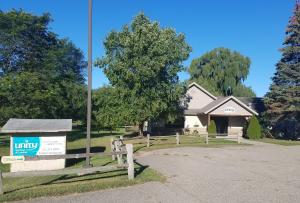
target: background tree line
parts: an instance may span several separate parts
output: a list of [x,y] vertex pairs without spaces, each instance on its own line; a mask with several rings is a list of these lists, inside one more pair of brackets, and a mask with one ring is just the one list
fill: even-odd
[[[121,31],[111,31],[104,41],[105,55],[94,64],[103,69],[111,84],[93,91],[93,122],[95,126],[110,128],[125,125],[138,125],[141,132],[143,121],[152,121],[163,118],[169,121],[174,121],[180,113],[180,103],[186,90],[187,83],[179,81],[178,73],[185,70],[183,63],[189,56],[191,48],[186,42],[184,34],[177,33],[171,28],[162,28],[159,23],[151,20],[142,13],[135,17],[131,23],[123,27]],[[1,125],[11,117],[28,118],[72,118],[76,120],[85,120],[86,89],[85,82],[85,73],[86,64],[82,51],[67,39],[61,39],[49,29],[49,24],[52,20],[49,14],[38,16],[33,15],[20,10],[14,10],[7,12],[0,12],[0,121]],[[282,51],[283,55],[280,61],[276,66],[276,72],[270,90],[266,95],[265,100],[267,110],[263,118],[265,129],[270,129],[275,136],[295,139],[299,137],[299,74],[300,14],[298,2],[286,32],[287,36]],[[243,81],[247,78],[251,62],[249,58],[236,51],[221,47],[212,50],[193,60],[188,70],[190,77],[188,82],[195,81],[217,96],[226,96],[230,95],[248,97],[256,96],[251,88],[244,85]]]

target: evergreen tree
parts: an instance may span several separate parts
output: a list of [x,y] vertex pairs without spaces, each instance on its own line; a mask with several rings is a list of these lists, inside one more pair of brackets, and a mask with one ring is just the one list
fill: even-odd
[[259,122],[256,116],[252,116],[250,120],[249,121],[248,127],[247,128],[246,137],[250,139],[258,139],[262,137],[261,132],[261,127]]
[[269,125],[272,127],[272,131],[275,136],[290,139],[295,139],[300,137],[300,3],[297,1],[293,15],[290,19],[286,31],[286,37],[283,44],[284,46],[281,50],[282,54],[282,58],[276,65],[276,73],[272,79],[272,83],[270,87],[270,91],[266,94],[265,103],[267,110],[264,119],[269,121]]
[[208,130],[207,128],[208,134],[208,136],[214,138],[216,137],[217,131],[216,124],[214,120],[211,120],[210,124],[208,126]]

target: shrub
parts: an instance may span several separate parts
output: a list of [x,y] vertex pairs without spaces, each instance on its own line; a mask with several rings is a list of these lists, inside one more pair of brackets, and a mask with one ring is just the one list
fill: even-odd
[[209,137],[215,138],[217,136],[215,135],[217,132],[216,125],[214,120],[212,120],[209,125],[207,130],[208,132]]
[[260,139],[262,135],[261,134],[261,127],[257,118],[255,117],[257,116],[252,116],[249,122],[249,123],[246,134],[247,138],[252,139]]

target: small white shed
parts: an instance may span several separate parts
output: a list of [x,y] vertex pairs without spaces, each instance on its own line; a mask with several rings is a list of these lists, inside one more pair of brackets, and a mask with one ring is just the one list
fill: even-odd
[[[10,134],[10,156],[25,156],[48,155],[62,155],[66,154],[66,132],[72,131],[72,119],[14,119],[12,118],[5,124],[1,130],[1,133]],[[56,160],[48,160],[30,161],[26,161],[22,163],[15,163],[11,164],[10,171],[12,172],[23,171],[50,170],[61,169],[65,167],[65,159],[58,159]]]

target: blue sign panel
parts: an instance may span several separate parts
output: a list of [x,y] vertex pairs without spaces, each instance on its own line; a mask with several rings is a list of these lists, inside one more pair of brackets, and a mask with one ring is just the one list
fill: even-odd
[[40,137],[13,137],[13,156],[36,156],[39,150],[40,146]]

